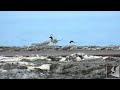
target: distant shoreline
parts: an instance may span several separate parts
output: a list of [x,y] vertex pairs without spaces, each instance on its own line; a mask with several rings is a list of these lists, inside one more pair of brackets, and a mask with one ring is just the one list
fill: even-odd
[[[86,47],[94,46],[99,47],[109,47],[113,46],[120,47],[120,45],[79,45],[77,46]],[[0,45],[0,47],[29,47],[33,45],[20,45],[22,46],[18,45],[20,46],[15,45],[11,46],[13,45]],[[66,46],[64,45],[55,45],[58,46]],[[48,45],[51,46],[53,45]]]

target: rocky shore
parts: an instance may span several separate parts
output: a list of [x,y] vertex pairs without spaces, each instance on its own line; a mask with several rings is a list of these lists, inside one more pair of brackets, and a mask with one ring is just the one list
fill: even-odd
[[36,54],[37,55],[28,56],[16,55],[12,57],[8,57],[3,55],[1,56],[0,57],[0,79],[107,79],[106,66],[111,65],[111,66],[120,65],[120,57],[104,56],[98,56],[90,55],[83,53],[72,53],[74,54],[66,55],[44,55],[44,56]]
[[80,46],[72,45],[68,46],[70,45],[66,46],[54,46],[48,45],[46,46],[20,46],[22,47],[13,46],[9,47],[11,46],[0,46],[0,52],[5,51],[34,51],[49,50],[53,49],[56,50],[120,50],[120,46]]

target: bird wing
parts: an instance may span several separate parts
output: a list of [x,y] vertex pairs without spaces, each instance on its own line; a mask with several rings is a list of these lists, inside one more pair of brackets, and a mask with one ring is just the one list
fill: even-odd
[[39,44],[42,45],[40,46],[47,45],[51,42],[49,41],[45,41]]
[[34,43],[31,45],[40,46],[47,45],[51,42],[49,41],[45,41],[41,43]]
[[65,46],[61,48],[64,49],[70,49],[72,47],[68,45]]

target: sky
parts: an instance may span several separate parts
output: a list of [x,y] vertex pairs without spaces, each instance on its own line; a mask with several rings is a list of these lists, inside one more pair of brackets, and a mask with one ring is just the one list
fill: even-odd
[[25,46],[30,45],[33,43],[43,42],[44,41],[49,40],[49,37],[52,33],[57,39],[62,39],[62,41],[56,44],[59,45],[65,45],[69,44],[69,41],[72,40],[78,43],[76,44],[79,45],[96,45],[100,46],[113,45],[120,45],[120,11],[0,11],[0,46]]

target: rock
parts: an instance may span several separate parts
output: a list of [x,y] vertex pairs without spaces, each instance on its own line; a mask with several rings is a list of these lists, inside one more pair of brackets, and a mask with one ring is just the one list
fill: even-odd
[[73,53],[75,54],[71,54],[70,56],[75,57],[77,56],[77,53]]
[[48,61],[52,61],[52,59],[47,58],[46,60]]
[[23,59],[21,60],[26,59],[31,61],[39,59],[42,60],[46,60],[48,58],[44,56],[39,57],[37,56],[35,57],[24,57],[20,58]]
[[34,67],[42,70],[45,70],[49,71],[50,69],[51,64],[44,64],[39,67]]
[[28,62],[18,62],[19,65],[30,66],[28,65],[32,66],[35,64]]
[[109,61],[119,61],[120,59],[119,57],[112,57],[110,56],[105,58],[104,56],[104,60]]
[[53,64],[52,64],[50,68],[51,72],[53,72],[61,65],[59,63],[55,63]]
[[85,55],[84,54],[84,59],[88,59],[86,60],[91,59],[101,59],[103,58],[99,56],[95,56],[89,55],[91,56]]
[[65,57],[62,57],[59,61],[63,62],[67,62]]
[[[109,74],[112,76],[119,78],[120,77],[119,73],[120,75],[119,70],[120,72],[119,68],[120,68],[118,65],[116,68],[114,67],[110,70],[113,71]],[[114,69],[115,69],[115,70],[114,71]]]
[[39,59],[44,60],[48,58],[44,56],[40,56]]
[[66,56],[66,61],[69,61],[70,60],[70,56]]
[[65,57],[63,56],[58,56],[60,57],[56,57],[56,58],[58,61],[63,58]]
[[4,73],[8,71],[6,70],[0,69],[0,72]]
[[31,66],[28,66],[27,69],[28,71],[33,70],[35,70],[35,67]]
[[82,59],[80,57],[76,57],[76,61],[81,61]]
[[47,59],[53,61],[58,61],[55,56],[48,56]]
[[73,53],[75,54],[71,54],[69,57],[70,60],[79,61],[84,60],[87,59],[85,60],[92,59],[102,59],[102,57],[100,56],[96,56],[88,55],[84,53]]
[[71,60],[77,61],[81,61],[82,60],[84,55],[86,54],[83,53],[73,53],[75,54],[71,54],[69,58]]
[[103,60],[105,60],[110,57],[105,56],[107,57],[103,57]]
[[84,53],[77,53],[78,56],[83,56],[87,54]]
[[55,73],[62,74],[64,71],[64,66],[66,65],[59,65],[57,69],[56,68]]
[[14,62],[19,61],[22,59],[18,57],[0,57],[0,61],[10,62]]
[[27,66],[19,66],[18,69],[27,69]]
[[32,62],[28,59],[22,59],[21,62]]
[[18,66],[19,65],[15,64],[6,63],[3,67],[4,70],[9,70],[18,68]]

